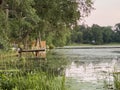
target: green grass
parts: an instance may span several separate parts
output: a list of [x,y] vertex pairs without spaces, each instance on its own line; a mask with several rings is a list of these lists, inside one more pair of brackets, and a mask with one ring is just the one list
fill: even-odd
[[12,54],[11,52],[1,51],[0,52],[1,56],[0,61],[0,90],[66,90],[65,83],[65,76],[63,75],[59,75],[59,73],[58,69],[62,64],[62,68],[61,71],[64,67],[63,68],[64,63],[66,64],[66,62],[63,62],[60,61],[63,60],[64,61],[66,60],[62,59],[57,62],[56,61],[57,58],[52,58],[52,56],[49,56],[47,61],[36,59],[38,58],[34,58],[22,57],[20,58],[12,56],[8,57],[8,56]]
[[5,74],[4,72],[4,74],[0,74],[0,79],[1,77],[0,84],[0,90],[65,90],[64,87],[64,82],[63,84],[64,80],[64,77],[56,77],[52,76],[54,77],[49,77],[46,73],[42,72],[27,73],[23,73],[24,72],[20,73],[11,73],[13,74],[9,73]]
[[120,73],[115,73],[113,74],[114,80],[114,84],[115,90],[120,90]]
[[71,46],[105,46],[103,45],[108,46],[120,46],[120,43],[111,43],[99,45],[89,44],[85,44],[79,43],[81,44],[75,43],[68,45]]
[[108,44],[104,44],[107,45],[112,45],[115,46],[113,45],[120,46],[120,43],[110,43]]
[[73,43],[67,46],[93,46],[93,44],[85,44],[79,43],[81,44],[75,43]]

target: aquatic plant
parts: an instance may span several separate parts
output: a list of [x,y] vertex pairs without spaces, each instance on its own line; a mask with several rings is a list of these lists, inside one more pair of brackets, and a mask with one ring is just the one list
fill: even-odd
[[4,73],[0,74],[0,79],[1,77],[0,84],[0,89],[3,90],[65,90],[64,82],[65,78],[63,77],[49,77],[45,74],[47,73],[42,72],[26,73],[26,74],[22,72],[23,73]]
[[115,73],[113,74],[114,80],[114,84],[115,90],[120,90],[120,72]]
[[[0,90],[66,90],[65,83],[65,78],[64,74],[62,75],[58,75],[60,64],[57,64],[55,61],[57,59],[53,60],[52,58],[49,58],[49,61],[45,62],[47,61],[40,60],[39,58],[31,58],[21,57],[21,58],[10,56],[12,57],[7,57],[6,55],[10,55],[9,53],[5,52],[4,53],[0,59]],[[54,61],[55,63],[56,65],[53,64]],[[65,68],[63,67],[62,67],[63,69]],[[4,56],[5,55],[5,58]]]

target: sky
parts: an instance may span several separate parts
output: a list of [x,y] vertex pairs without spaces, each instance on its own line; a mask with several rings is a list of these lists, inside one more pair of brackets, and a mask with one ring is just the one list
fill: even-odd
[[95,0],[94,2],[94,6],[92,6],[96,9],[92,11],[90,15],[86,18],[85,19],[85,24],[89,24],[87,25],[90,26],[93,24],[97,24],[101,26],[113,26],[118,23],[120,23],[120,0]]

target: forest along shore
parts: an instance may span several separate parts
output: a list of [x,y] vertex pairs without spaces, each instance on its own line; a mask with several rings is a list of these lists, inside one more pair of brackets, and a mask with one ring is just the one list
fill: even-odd
[[102,48],[100,49],[105,48],[120,48],[120,44],[119,46],[117,45],[112,46],[102,45],[97,45],[95,46],[68,46],[60,47],[56,47],[56,49],[97,49],[97,48],[99,49]]

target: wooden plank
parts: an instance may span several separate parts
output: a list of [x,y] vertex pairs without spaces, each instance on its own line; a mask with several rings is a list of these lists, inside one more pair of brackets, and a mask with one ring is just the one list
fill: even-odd
[[34,50],[23,50],[20,52],[35,52],[46,51],[46,49],[38,49]]
[[[18,54],[19,52],[19,57],[21,57],[23,52],[35,52],[35,55],[37,58],[39,54],[43,55],[43,53],[46,54],[46,49],[44,48],[40,48],[42,49],[38,49],[32,50],[34,49],[29,50],[25,50],[19,49]],[[46,58],[46,55],[45,56]]]

